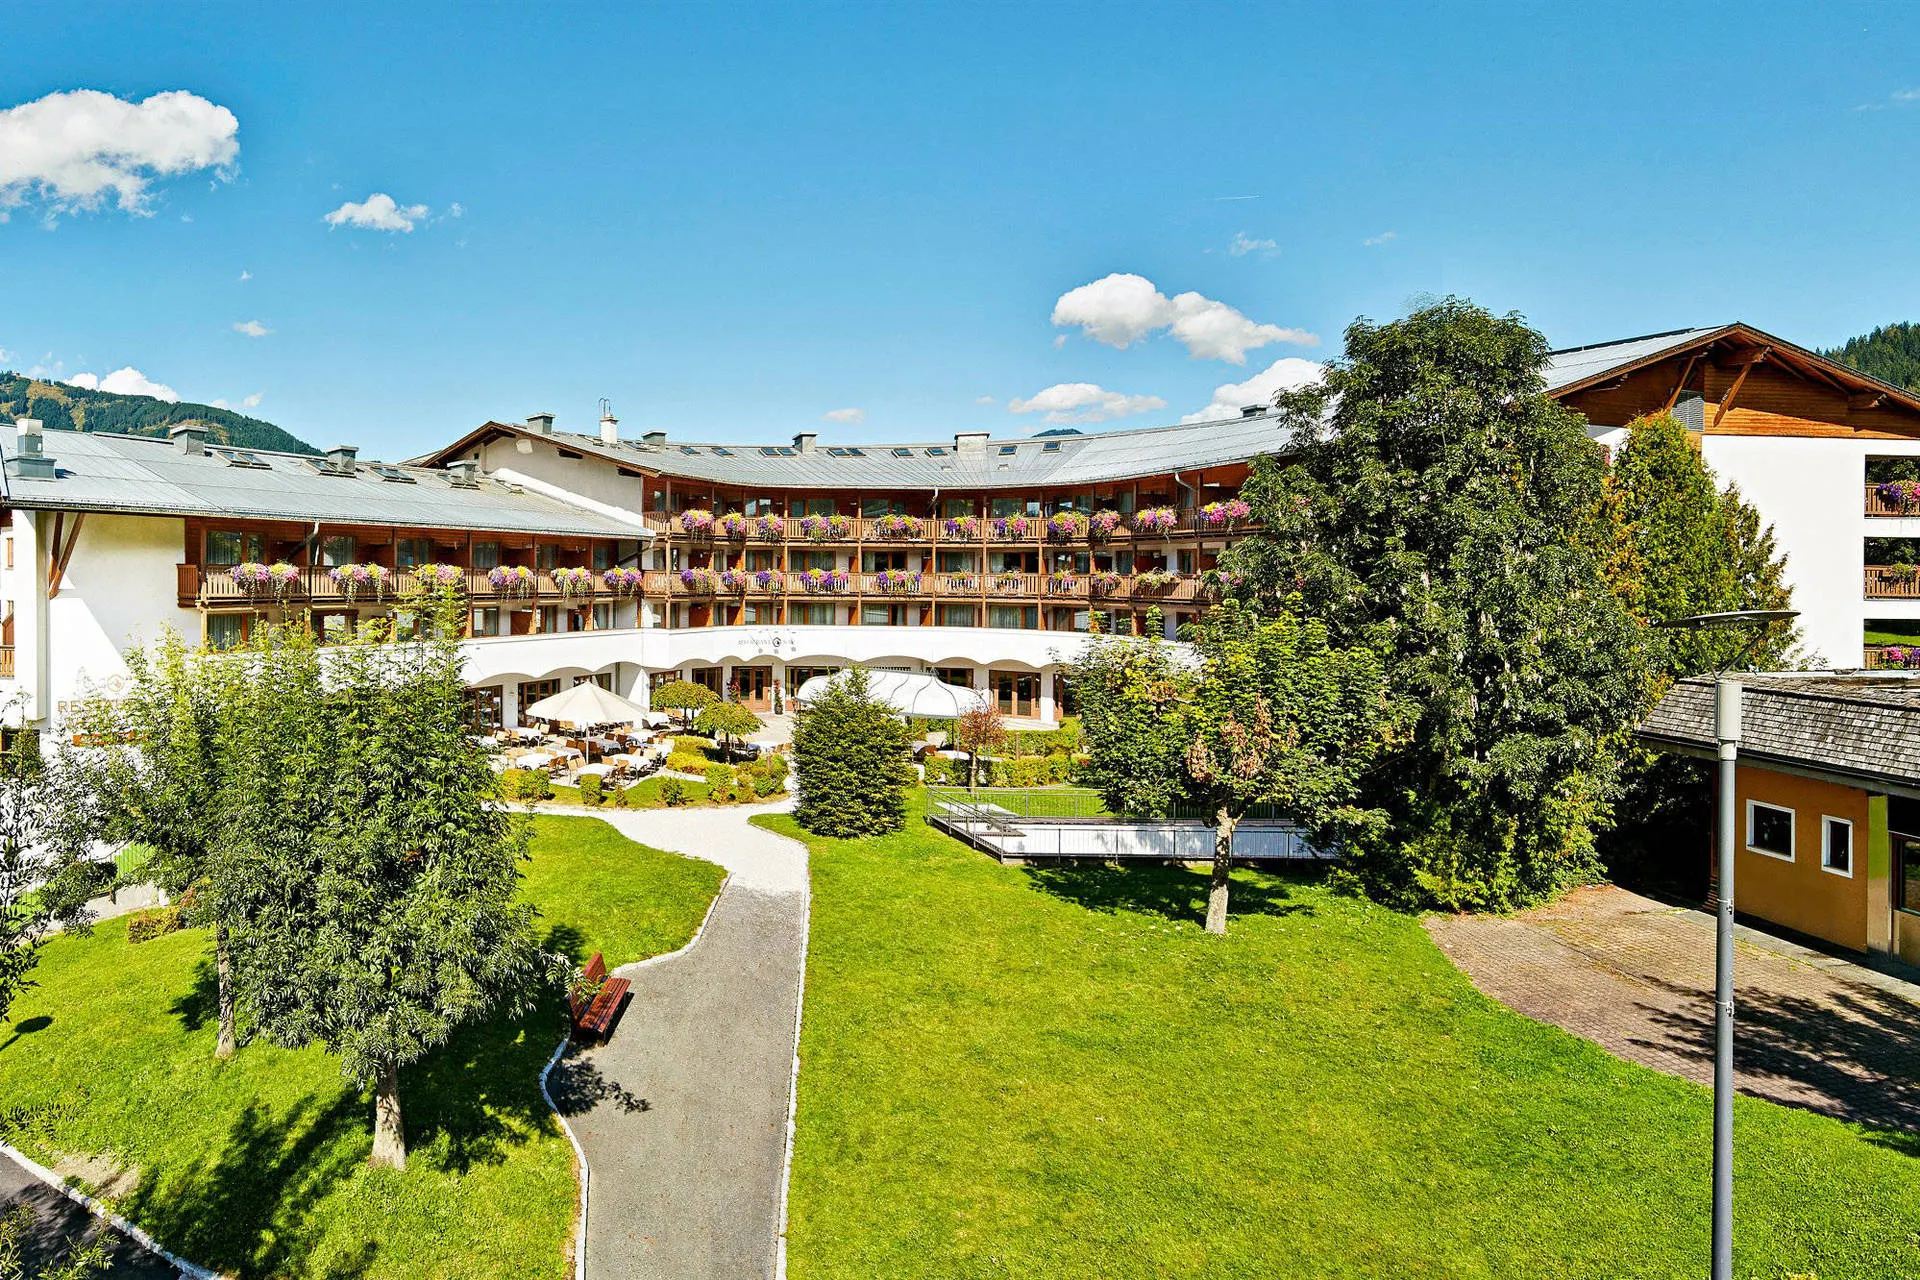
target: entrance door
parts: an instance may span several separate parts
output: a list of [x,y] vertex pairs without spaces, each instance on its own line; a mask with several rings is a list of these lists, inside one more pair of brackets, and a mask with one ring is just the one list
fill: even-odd
[[770,706],[770,692],[772,685],[772,672],[770,667],[748,666],[735,668],[734,674],[738,699],[751,709],[758,711],[768,710]]
[[993,672],[990,677],[999,711],[1004,715],[1031,717],[1034,713],[1039,690],[1039,676],[1032,674]]

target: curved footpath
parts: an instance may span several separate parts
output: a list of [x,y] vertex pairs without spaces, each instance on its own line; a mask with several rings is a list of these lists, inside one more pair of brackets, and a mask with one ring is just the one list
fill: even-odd
[[784,1269],[781,1236],[808,912],[806,847],[750,825],[749,817],[784,807],[752,807],[594,814],[637,842],[719,863],[730,873],[699,935],[687,949],[615,971],[633,982],[630,1001],[608,1044],[568,1051],[548,1081],[556,1103],[576,1133],[589,1162],[586,1274],[592,1280],[774,1277]]

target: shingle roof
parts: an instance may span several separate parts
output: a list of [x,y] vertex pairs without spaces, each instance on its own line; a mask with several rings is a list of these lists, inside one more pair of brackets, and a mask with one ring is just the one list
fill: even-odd
[[[360,461],[353,476],[322,474],[308,455],[240,450],[263,466],[236,466],[214,445],[203,455],[186,455],[164,439],[101,433],[56,431],[43,434],[45,452],[56,460],[58,474],[51,480],[22,477],[6,467],[6,499],[11,505],[32,508],[425,527],[442,527],[585,536],[635,537],[639,527],[593,510],[488,480],[473,488],[454,488],[447,471]],[[0,453],[11,459],[18,455],[16,428],[0,426]],[[404,476],[413,483],[385,478],[376,467]]]
[[1547,392],[1551,393],[1593,376],[1688,346],[1707,336],[1720,332],[1728,326],[1714,326],[1706,328],[1685,329],[1550,352],[1544,372]]
[[[1748,674],[1741,677],[1744,687],[1740,758],[1756,764],[1772,763],[1843,777],[1870,788],[1920,794],[1920,674],[1892,673]],[[1696,753],[1715,749],[1713,680],[1700,676],[1680,681],[1664,696],[1640,728],[1639,735],[1648,744]]]
[[[696,443],[673,440],[654,447],[626,439],[609,446],[599,436],[562,431],[540,434],[521,424],[489,423],[479,430],[509,432],[650,471],[726,485],[863,489],[960,487],[981,489],[1101,483],[1203,467],[1241,463],[1283,447],[1287,437],[1280,416],[1267,414],[1208,422],[1057,437],[992,439],[961,452],[953,439],[900,444],[817,445],[807,453],[781,445]],[[430,457],[451,456],[459,447],[454,446]]]

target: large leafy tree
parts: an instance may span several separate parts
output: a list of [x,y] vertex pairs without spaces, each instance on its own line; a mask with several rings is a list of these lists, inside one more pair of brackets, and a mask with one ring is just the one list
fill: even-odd
[[911,737],[903,719],[891,707],[871,695],[867,670],[857,665],[827,685],[825,692],[798,712],[793,730],[793,763],[798,797],[795,816],[800,825],[820,835],[845,838],[882,834],[902,829],[906,817],[905,791],[915,776],[906,756]]
[[72,828],[65,822],[60,785],[41,752],[38,733],[30,728],[16,731],[0,754],[0,1024],[5,1024],[15,996],[32,985],[31,973],[37,963],[39,949],[53,927],[85,928],[88,922],[85,902],[100,886],[96,870],[83,859],[84,841],[78,846],[63,837]]
[[653,691],[650,701],[651,709],[657,711],[677,711],[681,713],[684,722],[690,722],[693,715],[718,701],[717,695],[711,690],[697,683],[684,680],[675,680],[665,683]]
[[[447,1040],[456,1028],[500,1009],[522,1009],[554,964],[535,944],[531,909],[515,900],[526,841],[525,823],[502,810],[485,756],[470,738],[453,600],[418,602],[408,612],[436,620],[409,640],[374,634],[315,659],[267,642],[246,655],[258,670],[281,672],[260,680],[242,708],[241,737],[264,763],[235,796],[222,857],[237,879],[253,888],[234,914],[237,983],[262,1032],[283,1045],[319,1043],[340,1055],[346,1075],[375,1091],[373,1162],[399,1168],[406,1159],[399,1072]],[[287,813],[297,814],[302,830],[288,830]]]
[[1323,383],[1276,397],[1292,436],[1288,459],[1257,463],[1244,492],[1265,527],[1227,555],[1244,584],[1236,590],[1268,612],[1291,607],[1326,621],[1334,646],[1364,645],[1381,656],[1400,733],[1363,780],[1359,803],[1385,812],[1387,822],[1350,840],[1348,865],[1371,892],[1398,903],[1490,908],[1521,906],[1599,873],[1594,834],[1610,819],[1629,731],[1646,703],[1648,667],[1646,636],[1605,577],[1611,529],[1602,512],[1603,460],[1580,419],[1544,393],[1545,341],[1521,321],[1448,298],[1388,324],[1356,320]]
[[713,738],[731,755],[734,740],[747,737],[763,727],[763,721],[748,708],[736,702],[726,701],[711,701],[699,711],[694,724],[696,731]]
[[[1606,481],[1605,515],[1614,531],[1616,552],[1609,569],[1616,589],[1637,617],[1648,622],[1730,610],[1791,608],[1791,591],[1785,580],[1785,559],[1756,509],[1732,485],[1722,489],[1679,421],[1663,414],[1631,422]],[[1705,865],[1693,852],[1706,849],[1706,773],[1696,762],[1637,749],[1629,756],[1620,822],[1601,842],[1610,872],[1691,889]],[[1655,693],[1676,678],[1730,667],[1776,669],[1794,662],[1797,634],[1791,624],[1778,624],[1763,631],[1665,631],[1654,654]]]
[[1356,807],[1359,778],[1381,743],[1388,718],[1379,657],[1363,646],[1334,648],[1324,623],[1283,614],[1262,619],[1250,609],[1230,602],[1211,612],[1193,632],[1199,663],[1197,671],[1185,666],[1159,639],[1096,639],[1074,670],[1096,780],[1110,809],[1163,816],[1178,802],[1199,808],[1214,829],[1214,855],[1205,928],[1214,933],[1226,932],[1234,832],[1256,806],[1272,806],[1330,847],[1377,825],[1381,816]]
[[192,651],[177,633],[168,631],[152,643],[129,650],[125,658],[131,680],[120,699],[89,698],[77,707],[70,726],[84,746],[64,753],[59,791],[69,824],[84,828],[84,835],[107,841],[140,843],[154,850],[144,872],[198,923],[211,924],[215,957],[218,1057],[227,1058],[236,1051],[235,1006],[227,926],[218,911],[222,888],[212,858],[213,845],[223,827],[229,768],[235,759],[225,740],[235,664],[222,656]]

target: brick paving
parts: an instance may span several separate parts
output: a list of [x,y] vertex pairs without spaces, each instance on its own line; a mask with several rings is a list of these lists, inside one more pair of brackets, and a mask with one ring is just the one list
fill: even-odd
[[[1431,936],[1480,991],[1531,1018],[1562,1027],[1626,1059],[1705,1085],[1712,1084],[1714,941],[1712,917],[1604,885],[1578,890],[1551,905],[1510,917],[1434,915],[1425,922]],[[1743,927],[1736,942],[1736,1085],[1742,1092],[1863,1124],[1920,1133],[1920,987]]]

